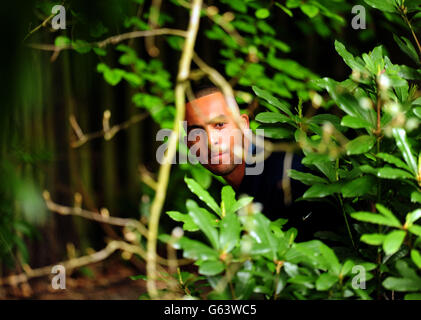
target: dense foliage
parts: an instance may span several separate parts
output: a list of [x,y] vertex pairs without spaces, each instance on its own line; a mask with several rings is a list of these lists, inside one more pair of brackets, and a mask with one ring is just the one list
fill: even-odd
[[[342,218],[346,234],[318,231],[311,242],[295,242],[299,229],[284,229],[285,219],[270,221],[251,197],[237,195],[221,178],[213,176],[200,165],[182,164],[173,168],[166,205],[166,224],[161,225],[159,238],[162,244],[174,245],[184,257],[194,260],[198,272],[180,268],[172,275],[178,282],[177,292],[182,296],[205,299],[385,299],[421,299],[421,146],[421,98],[417,84],[421,79],[421,48],[416,34],[421,28],[421,7],[417,0],[387,0],[343,1],[316,0],[258,1],[224,0],[202,10],[202,21],[208,16],[210,22],[201,26],[200,39],[208,44],[198,52],[205,55],[208,47],[213,47],[213,60],[231,81],[239,107],[251,116],[251,129],[263,129],[266,138],[298,145],[304,157],[303,164],[311,171],[306,173],[290,170],[289,176],[309,186],[298,202],[328,201]],[[129,43],[99,42],[110,34],[111,25],[119,25],[119,31],[149,31],[148,19],[152,13],[147,11],[134,15],[125,5],[147,6],[143,0],[133,0],[112,5],[119,14],[106,21],[92,21],[76,10],[70,10],[72,24],[80,26],[75,32],[63,32],[55,36],[56,54],[70,48],[82,56],[94,57],[96,70],[110,87],[128,86],[130,103],[149,114],[158,128],[172,129],[175,112],[174,79],[173,66],[183,47],[183,37],[175,35],[163,36],[160,47],[166,58]],[[10,172],[24,164],[37,163],[46,157],[17,152],[13,161],[3,160],[1,174],[12,184],[9,190],[1,195],[0,234],[6,238],[0,249],[0,257],[13,264],[9,251],[17,250],[26,263],[29,259],[24,237],[37,234],[31,225],[45,218],[45,208],[36,185]],[[367,8],[366,23],[373,23],[373,16],[381,20],[381,26],[393,33],[394,45],[405,58],[393,63],[386,45],[372,46],[366,54],[355,41],[335,40],[352,17],[350,13],[354,4],[362,4]],[[334,48],[347,67],[347,80],[324,75],[322,67],[336,62],[324,62],[314,71],[297,57],[303,47],[301,39],[297,40],[285,24],[291,24],[294,31],[303,36],[313,34]],[[186,10],[186,1],[172,0],[160,14],[155,27],[185,28],[185,23],[171,14],[174,8]],[[154,189],[143,183],[139,211],[133,215],[147,221]],[[357,36],[363,45],[376,43],[373,28],[369,28]],[[38,8],[46,16],[51,14],[51,1],[39,1]],[[274,11],[286,18],[283,29],[277,22]],[[170,234],[175,225],[182,227],[184,233],[177,232]],[[191,78],[204,76],[195,70]]]

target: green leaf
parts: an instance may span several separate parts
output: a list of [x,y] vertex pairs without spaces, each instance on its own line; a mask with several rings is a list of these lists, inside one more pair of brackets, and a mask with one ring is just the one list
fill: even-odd
[[352,54],[348,51],[347,50],[343,44],[337,40],[335,40],[335,49],[338,53],[343,59],[346,64],[352,69],[359,70],[363,70],[365,66],[361,63],[356,61],[356,60]]
[[394,34],[393,33],[393,37],[395,41],[403,52],[409,56],[415,63],[419,64],[419,58],[417,52],[415,48],[412,44],[410,40],[404,37],[400,37]]
[[396,221],[395,220],[385,216],[378,214],[367,212],[353,212],[355,213],[351,213],[351,217],[357,220],[361,221],[366,222],[383,225],[400,228],[400,223],[396,223]]
[[83,54],[88,53],[91,49],[91,45],[87,42],[83,40],[77,40],[73,42],[72,45],[76,52]]
[[292,138],[293,134],[291,130],[286,128],[275,126],[267,124],[263,124],[258,126],[257,129],[261,130],[265,130],[263,132],[263,136],[268,138],[279,139]]
[[414,69],[404,65],[400,65],[399,67],[398,65],[399,70],[398,72],[398,76],[408,80],[421,80],[421,71],[417,69]]
[[411,193],[411,202],[416,202],[421,203],[421,192],[419,192],[415,191]]
[[393,290],[401,292],[412,291],[416,291],[421,290],[421,281],[415,281],[412,279],[404,278],[388,277],[383,281],[383,285],[386,289],[391,290]]
[[200,264],[199,271],[200,274],[208,276],[213,276],[218,274],[224,271],[225,267],[222,261],[208,260]]
[[397,12],[395,6],[395,0],[364,0],[366,3],[374,8],[378,9],[378,10],[392,13]]
[[207,237],[214,248],[217,249],[219,248],[218,237],[218,233],[216,229],[209,222],[209,218],[203,213],[203,209],[198,206],[197,203],[191,200],[187,200],[186,205],[189,211],[188,213],[192,218],[194,222]]
[[419,219],[421,218],[421,209],[418,209],[414,211],[407,214],[406,219],[406,224],[408,227],[410,226]]
[[377,176],[381,178],[388,179],[415,179],[411,174],[406,171],[389,167],[384,167],[377,170]]
[[222,213],[221,214],[223,218],[225,215],[233,212],[233,208],[236,202],[235,196],[235,192],[231,186],[224,186],[222,189],[221,194],[222,203],[221,205],[222,209]]
[[359,154],[367,152],[373,147],[376,142],[376,137],[367,135],[363,135],[349,142],[346,146],[347,154],[350,155]]
[[111,85],[114,86],[118,84],[121,81],[122,77],[122,70],[118,69],[106,69],[103,74],[106,81],[107,82]]
[[242,197],[236,202],[232,208],[233,213],[234,212],[236,212],[240,209],[246,206],[254,200],[252,199],[254,198],[245,196],[243,197]]
[[282,9],[288,16],[293,17],[293,15],[292,11],[287,8],[279,3],[277,2],[275,2],[275,6],[276,5]]
[[208,192],[200,186],[197,182],[192,179],[185,177],[184,179],[187,185],[191,192],[195,194],[201,200],[207,204],[209,208],[210,208],[216,213],[220,216],[221,216],[221,211],[219,206]]
[[259,8],[261,9],[256,10],[255,14],[258,19],[267,19],[265,18],[269,17],[270,13],[268,9],[264,8]]
[[316,281],[316,289],[319,291],[325,291],[331,288],[339,279],[337,276],[332,275],[328,273],[324,273],[323,275],[322,273]]
[[314,184],[303,194],[303,198],[305,199],[312,198],[322,198],[333,194],[340,191],[340,188],[335,184],[328,184],[330,185],[322,184]]
[[311,153],[305,156],[302,160],[302,164],[307,165],[315,165],[320,163],[329,162],[330,162],[330,159],[328,155],[326,154]]
[[410,171],[409,167],[400,159],[390,154],[384,153],[379,153],[375,155],[380,158],[386,162],[393,164],[400,168]]
[[291,120],[287,117],[285,115],[273,112],[264,112],[257,114],[257,115],[255,119],[260,122],[265,123],[284,123],[291,122]]
[[65,47],[71,44],[71,40],[67,37],[65,36],[58,36],[55,40],[55,46],[60,47]]
[[300,7],[303,13],[305,13],[308,17],[313,18],[319,13],[319,8],[318,8],[315,6],[307,4],[302,4]]
[[220,249],[224,250],[224,252],[230,252],[235,246],[240,239],[241,227],[238,217],[235,213],[227,213],[227,215],[221,220],[220,225],[221,230],[220,232],[219,245]]
[[392,128],[393,136],[394,136],[396,140],[397,145],[401,152],[405,161],[408,165],[413,173],[417,175],[417,163],[416,158],[413,154],[411,146],[406,136],[406,132],[404,129],[398,128]]
[[356,129],[363,128],[367,128],[368,130],[371,126],[371,124],[367,121],[363,119],[355,117],[348,115],[346,115],[342,118],[341,125],[344,126]]
[[377,246],[382,244],[386,236],[382,234],[378,234],[377,233],[373,234],[366,234],[362,235],[361,240],[361,241],[370,245],[375,245]]
[[406,232],[402,230],[395,230],[391,232],[385,237],[383,244],[383,249],[387,255],[389,255],[393,254],[399,250],[406,235]]
[[412,233],[420,237],[421,237],[421,226],[415,225],[413,225],[409,227],[408,230]]
[[292,169],[291,168],[288,172],[288,176],[292,178],[293,179],[298,180],[307,185],[312,185],[317,183],[321,184],[329,182],[327,180],[318,176],[308,173],[306,173]]
[[199,230],[199,227],[195,224],[193,220],[188,214],[184,214],[177,211],[167,211],[166,214],[167,214],[174,220],[179,222],[183,222],[183,228],[184,230],[193,232]]
[[421,119],[421,107],[416,107],[412,109],[413,113],[419,118]]
[[341,277],[344,277],[349,274],[349,273],[355,265],[355,263],[351,260],[347,260],[342,267],[340,274]]
[[276,98],[267,91],[259,88],[255,86],[251,86],[256,95],[261,98],[265,100],[270,104],[276,107],[291,117],[293,116],[290,110],[290,108],[287,104],[283,103]]
[[421,300],[421,293],[409,293],[411,294],[406,294],[404,298],[404,300]]
[[377,187],[375,178],[371,176],[363,176],[349,182],[342,186],[341,191],[344,197],[346,198],[362,196],[368,194],[374,193]]
[[218,260],[219,257],[217,251],[198,241],[189,239],[183,236],[175,245],[183,249],[183,257],[196,260]]
[[412,260],[418,268],[419,269],[421,269],[421,255],[417,250],[413,249],[411,251],[411,258]]
[[228,5],[233,9],[242,13],[246,13],[247,11],[247,1],[239,0],[222,0],[220,1]]
[[325,260],[330,270],[337,276],[338,276],[341,270],[341,265],[334,251],[326,245],[325,246],[322,242],[319,249],[321,254]]
[[390,219],[397,225],[401,226],[400,222],[392,212],[393,211],[391,211],[382,205],[378,203],[377,205],[376,203],[376,208],[381,214]]
[[270,226],[270,220],[260,213],[256,213],[252,216],[253,222],[250,224],[246,224],[246,229],[249,233],[252,238],[260,245],[269,251],[271,254],[272,259],[276,259],[277,257],[278,242],[271,231]]
[[190,171],[194,180],[200,184],[204,189],[206,189],[210,187],[212,181],[212,177],[209,171],[199,164],[195,164],[197,165],[191,165],[190,167]]
[[93,49],[94,53],[98,55],[99,56],[106,56],[107,52],[106,50],[98,47],[94,47]]

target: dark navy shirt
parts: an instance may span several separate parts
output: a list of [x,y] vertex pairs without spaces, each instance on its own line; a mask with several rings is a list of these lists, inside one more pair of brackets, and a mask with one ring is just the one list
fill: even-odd
[[[296,154],[288,154],[284,152],[273,152],[264,162],[263,172],[258,175],[245,175],[239,188],[238,194],[246,194],[254,198],[254,202],[260,202],[263,206],[262,213],[273,221],[279,218],[288,219],[288,223],[283,227],[284,231],[291,227],[298,228],[298,233],[297,240],[308,240],[313,239],[314,232],[324,230],[329,230],[336,219],[332,220],[329,213],[335,211],[330,206],[320,202],[296,201],[309,187],[297,180],[290,179],[286,172],[284,176],[284,168],[288,168],[304,172],[310,171],[301,164],[302,157]],[[289,180],[289,188],[282,187],[284,178],[284,185],[288,183],[285,178]],[[291,191],[289,196],[288,189]]]

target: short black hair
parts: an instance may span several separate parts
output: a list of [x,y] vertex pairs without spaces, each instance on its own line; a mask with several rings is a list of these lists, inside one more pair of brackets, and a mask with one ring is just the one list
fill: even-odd
[[206,82],[201,82],[192,85],[192,89],[194,96],[196,99],[216,92],[221,92],[221,90],[219,88],[209,81],[204,81]]

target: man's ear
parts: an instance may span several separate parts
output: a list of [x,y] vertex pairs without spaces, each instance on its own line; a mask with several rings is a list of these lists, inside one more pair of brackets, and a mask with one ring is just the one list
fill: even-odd
[[241,114],[240,117],[246,129],[247,128],[248,130],[249,126],[249,118],[247,114]]

